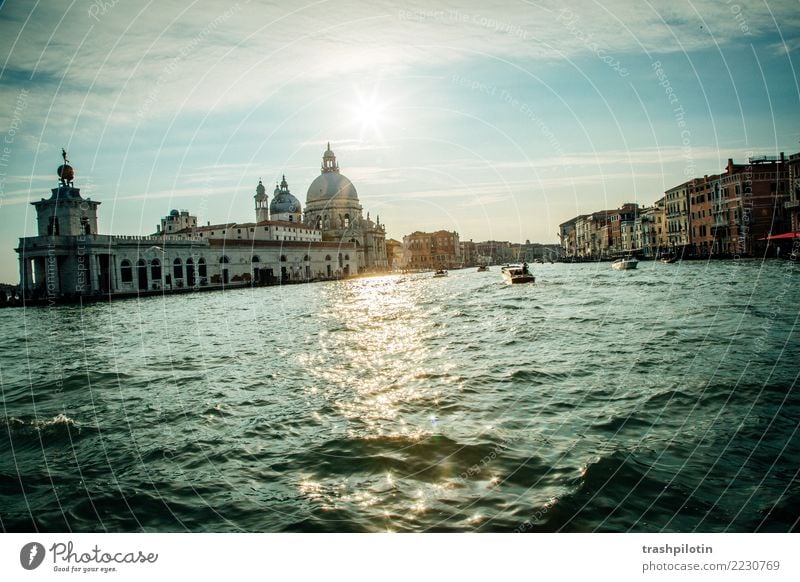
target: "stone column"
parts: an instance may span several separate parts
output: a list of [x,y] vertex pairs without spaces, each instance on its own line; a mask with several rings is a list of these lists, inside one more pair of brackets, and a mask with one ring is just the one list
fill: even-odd
[[19,259],[20,279],[21,295],[24,297],[28,296],[31,292],[33,288],[32,267],[30,259],[26,258],[21,252]]
[[93,252],[90,254],[91,260],[91,288],[93,292],[99,292],[100,288],[100,278],[101,274],[100,263],[99,255]]

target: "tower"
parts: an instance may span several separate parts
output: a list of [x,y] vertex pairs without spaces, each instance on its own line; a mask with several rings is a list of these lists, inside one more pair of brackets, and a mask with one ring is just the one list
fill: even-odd
[[51,198],[30,203],[37,209],[38,236],[67,236],[94,235],[98,233],[97,218],[97,207],[101,203],[82,198],[80,194],[80,189],[73,186],[75,173],[73,167],[69,164],[66,151],[62,149],[63,164],[57,168],[57,175],[59,179],[58,187],[51,189]]
[[260,178],[256,189],[255,204],[256,222],[258,223],[269,220],[269,213],[268,196]]

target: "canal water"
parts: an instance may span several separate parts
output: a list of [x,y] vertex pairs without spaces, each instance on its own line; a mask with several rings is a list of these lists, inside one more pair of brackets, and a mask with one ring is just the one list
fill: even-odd
[[483,274],[468,268],[437,279],[430,273],[120,301],[109,304],[1,310],[0,525],[4,531],[244,531],[248,532],[521,531],[673,531],[796,531],[800,514],[799,356],[800,264],[778,261],[741,260],[724,262],[641,263],[636,271],[614,272],[608,263],[533,265],[535,285],[504,286],[498,266]]

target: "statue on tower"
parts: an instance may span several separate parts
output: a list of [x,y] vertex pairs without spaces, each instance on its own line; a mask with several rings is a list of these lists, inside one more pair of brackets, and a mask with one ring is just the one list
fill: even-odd
[[74,168],[68,164],[68,160],[67,153],[63,147],[62,152],[63,164],[56,171],[62,186],[72,186],[74,179]]

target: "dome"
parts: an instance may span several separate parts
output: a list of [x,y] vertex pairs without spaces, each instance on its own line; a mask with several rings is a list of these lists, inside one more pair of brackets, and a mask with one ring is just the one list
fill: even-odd
[[284,176],[279,188],[276,189],[272,202],[270,204],[270,215],[292,213],[301,213],[301,205],[298,199],[291,194]]
[[169,212],[170,216],[179,216],[179,211],[176,209],[174,209]]
[[345,176],[337,172],[326,172],[317,177],[308,188],[306,204],[319,201],[330,201],[334,199],[358,201],[357,191],[351,181]]

